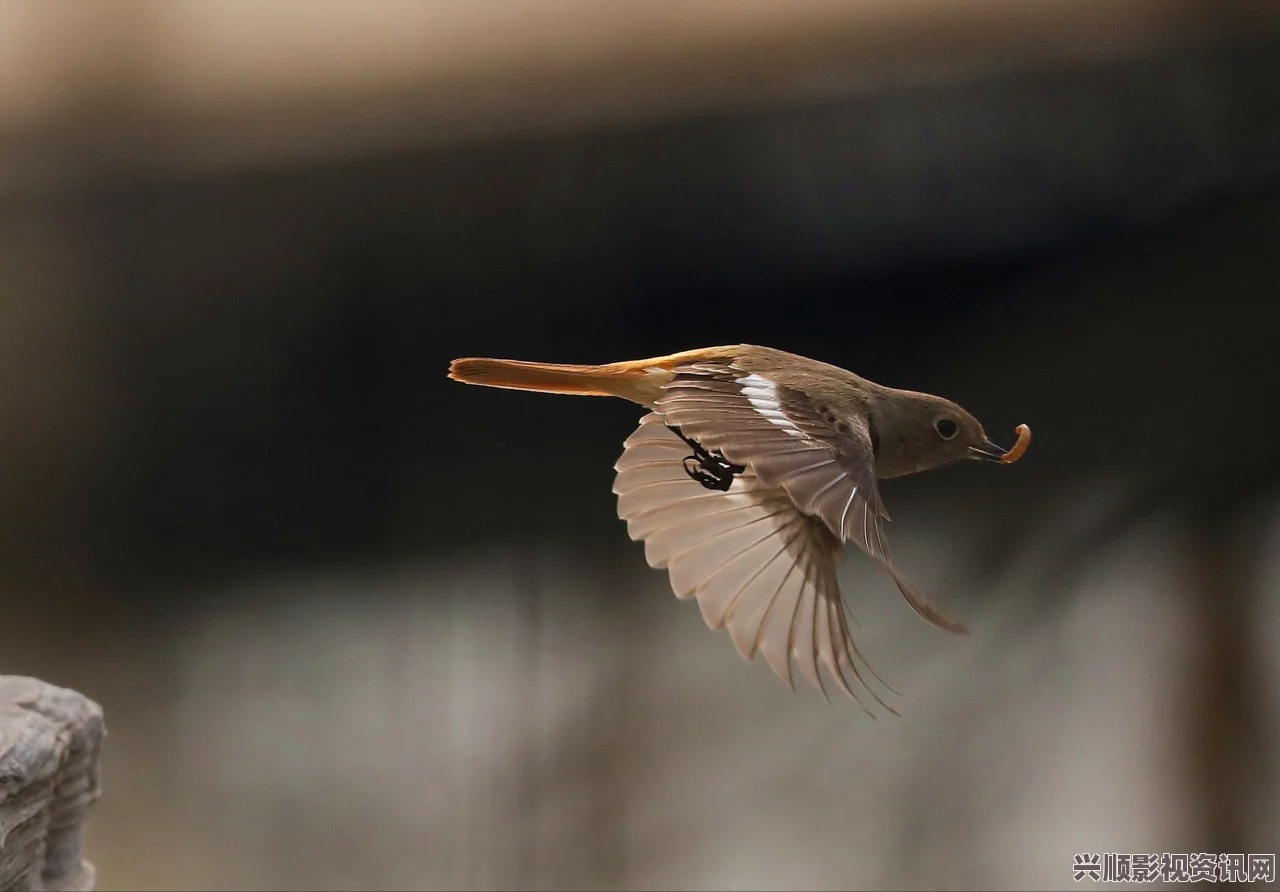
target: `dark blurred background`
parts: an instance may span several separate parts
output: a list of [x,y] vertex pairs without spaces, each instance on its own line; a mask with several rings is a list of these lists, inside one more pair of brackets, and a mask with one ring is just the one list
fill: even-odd
[[[1276,851],[1280,577],[1280,308],[1280,6],[1220,0],[804,0],[233,2],[229,0],[4,1],[0,20],[0,670],[73,686],[104,705],[111,734],[88,846],[103,888],[1067,888],[1075,852]],[[641,411],[629,404],[467,388],[445,380],[448,360],[467,354],[595,363],[736,342],[766,343],[960,401],[1006,444],[1026,421],[1037,440],[1017,467],[961,466],[884,484],[899,563],[974,632],[953,640],[919,623],[884,579],[851,554],[841,573],[869,659],[900,692],[901,717],[875,721],[804,691],[793,696],[672,594],[615,517],[611,466]]]

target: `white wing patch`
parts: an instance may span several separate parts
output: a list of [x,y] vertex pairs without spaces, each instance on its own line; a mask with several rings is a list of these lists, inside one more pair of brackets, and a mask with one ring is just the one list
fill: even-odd
[[[619,516],[627,523],[631,539],[644,541],[647,562],[654,568],[667,568],[674,593],[681,599],[696,598],[706,624],[712,629],[727,628],[739,655],[750,661],[759,652],[774,672],[790,687],[792,660],[812,685],[826,694],[819,671],[821,665],[842,690],[857,700],[844,674],[845,670],[867,687],[853,659],[861,657],[852,641],[835,574],[835,557],[840,545],[820,520],[801,513],[783,490],[763,484],[749,469],[734,478],[727,491],[709,489],[690,477],[683,462],[692,449],[664,424],[662,416],[656,413],[644,417],[615,466]],[[892,711],[872,690],[874,699]]]
[[736,379],[736,383],[741,385],[743,395],[757,412],[792,436],[803,438],[804,434],[788,418],[782,410],[775,385],[769,379],[754,373],[750,373],[744,377]]

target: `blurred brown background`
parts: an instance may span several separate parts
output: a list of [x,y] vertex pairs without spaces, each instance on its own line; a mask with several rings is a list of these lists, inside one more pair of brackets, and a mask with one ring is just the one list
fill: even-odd
[[[203,0],[97,3],[0,0],[0,670],[74,687],[104,704],[111,735],[88,846],[103,888],[1065,888],[1075,852],[1277,851],[1280,539],[1280,309],[1280,6],[1218,0],[794,0],[605,2],[501,0]],[[882,577],[852,555],[842,571],[869,659],[900,690],[902,718],[874,721],[810,693],[790,694],[674,597],[614,516],[611,466],[640,412],[627,404],[464,388],[443,378],[449,359],[469,354],[595,363],[744,340],[789,349],[962,402],[1003,442],[1025,420],[1038,439],[1017,468],[959,467],[885,484],[896,554],[909,573],[975,631],[951,640],[916,621]]]

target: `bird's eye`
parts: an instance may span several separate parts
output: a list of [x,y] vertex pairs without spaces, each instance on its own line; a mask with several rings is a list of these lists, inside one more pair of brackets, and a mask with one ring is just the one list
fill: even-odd
[[947,418],[941,418],[936,421],[934,427],[938,434],[944,439],[949,439],[955,436],[958,431],[958,428],[955,422]]

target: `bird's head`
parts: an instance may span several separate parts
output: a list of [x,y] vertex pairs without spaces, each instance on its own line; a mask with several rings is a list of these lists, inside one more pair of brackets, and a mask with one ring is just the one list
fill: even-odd
[[963,459],[979,459],[1004,463],[1015,462],[1026,448],[1030,434],[1025,425],[1020,427],[1018,445],[1008,451],[990,440],[978,420],[954,402],[929,394],[887,389],[872,404],[872,422],[878,443],[876,455],[877,476],[894,477],[925,470]]

